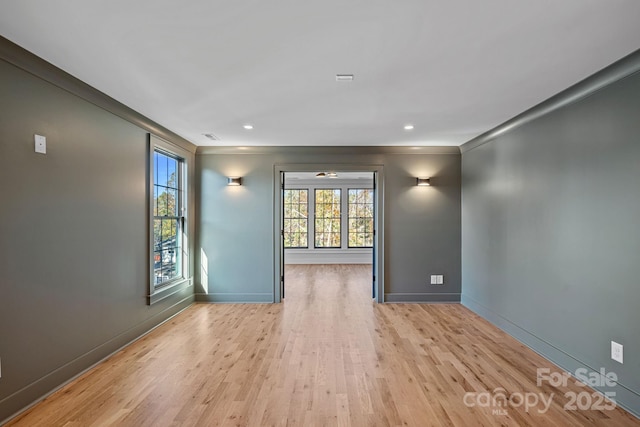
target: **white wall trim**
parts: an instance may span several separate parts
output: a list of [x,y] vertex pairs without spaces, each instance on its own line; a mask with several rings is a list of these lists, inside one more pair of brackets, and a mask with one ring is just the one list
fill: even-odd
[[[348,223],[349,201],[348,192],[349,189],[373,189],[373,171],[370,179],[329,179],[325,178],[312,180],[287,180],[285,173],[285,189],[293,189],[308,190],[308,207],[307,240],[308,248],[292,249],[286,249],[286,254],[308,253],[304,258],[310,260],[314,259],[316,253],[326,252],[332,254],[337,251],[340,254],[346,257],[358,258],[349,254],[352,254],[361,249],[357,248],[348,248],[349,242]],[[314,248],[315,224],[315,189],[340,189],[341,193],[341,247],[333,249],[329,248]],[[285,255],[285,263],[312,264],[321,264],[324,262],[289,262]],[[341,261],[334,256],[334,261],[325,263],[337,264],[342,263],[352,263],[345,261]],[[371,254],[369,259],[363,263],[371,263]],[[293,261],[301,257],[293,255]],[[326,259],[332,259],[329,257],[325,256]],[[369,248],[368,253],[372,254]]]
[[374,268],[374,289],[377,303],[384,303],[384,280],[385,274],[384,269],[385,265],[384,258],[384,198],[385,192],[384,165],[378,164],[358,163],[354,164],[348,163],[342,164],[334,163],[324,164],[320,163],[306,164],[283,164],[275,163],[274,167],[273,186],[273,222],[274,266],[273,270],[274,286],[274,302],[281,303],[283,268],[284,264],[282,242],[282,189],[284,185],[282,178],[285,172],[311,172],[321,170],[337,170],[357,172],[361,171],[374,172],[376,179],[376,198],[375,202],[376,216],[374,223],[375,234],[374,239],[374,246],[376,247]]

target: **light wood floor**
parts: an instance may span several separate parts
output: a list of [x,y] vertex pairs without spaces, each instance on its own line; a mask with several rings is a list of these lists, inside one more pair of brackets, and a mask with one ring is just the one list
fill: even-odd
[[[609,411],[564,411],[566,391],[582,392],[586,389],[575,386],[557,388],[536,385],[536,368],[548,367],[559,373],[550,363],[460,305],[374,304],[371,299],[369,266],[287,266],[286,301],[282,304],[196,304],[17,418],[10,426],[272,426],[490,426],[494,425],[569,426],[599,425],[610,426],[640,425],[637,419],[620,409]],[[556,394],[548,413],[538,414],[543,405],[530,409],[506,407],[506,412],[494,415],[491,408],[469,407],[464,404],[465,392],[491,392],[502,387],[505,393]]]

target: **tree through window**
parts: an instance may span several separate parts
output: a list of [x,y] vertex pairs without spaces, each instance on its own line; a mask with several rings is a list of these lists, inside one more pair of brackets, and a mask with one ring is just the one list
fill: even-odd
[[284,191],[284,244],[285,248],[308,248],[308,189],[288,189]]
[[341,189],[315,189],[315,248],[341,248]]
[[373,247],[374,233],[373,235],[374,225],[374,214],[373,189],[348,189],[348,246],[351,248],[366,248]]
[[157,150],[154,153],[153,202],[153,283],[155,287],[159,287],[175,279],[182,278],[182,233],[184,225],[183,209],[182,172],[182,160]]

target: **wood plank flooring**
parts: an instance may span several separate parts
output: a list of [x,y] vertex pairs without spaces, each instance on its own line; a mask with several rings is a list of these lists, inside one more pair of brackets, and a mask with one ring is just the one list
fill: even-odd
[[[9,423],[10,426],[408,426],[638,426],[640,422],[621,409],[609,410],[564,411],[566,391],[585,392],[571,381],[567,387],[536,386],[536,368],[549,368],[555,373],[561,370],[460,305],[376,304],[371,301],[370,266],[348,266],[286,266],[286,301],[282,304],[196,304]],[[471,407],[465,405],[465,393],[492,393],[498,388],[507,396],[517,393],[554,394],[550,407],[544,414],[542,403],[526,411],[523,406]],[[476,402],[471,394],[466,402]]]

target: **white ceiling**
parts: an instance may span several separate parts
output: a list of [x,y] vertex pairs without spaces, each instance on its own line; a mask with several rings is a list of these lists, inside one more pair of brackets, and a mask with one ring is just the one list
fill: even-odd
[[[94,0],[18,0],[0,2],[0,34],[198,145],[404,145],[419,146],[460,145],[612,63],[640,47],[640,0],[317,0],[226,1],[204,0]],[[355,73],[354,82],[335,82],[336,73]],[[201,134],[214,133],[221,141],[211,141]],[[416,126],[412,132],[402,129],[407,122]],[[248,122],[255,127],[250,132],[241,127]]]

